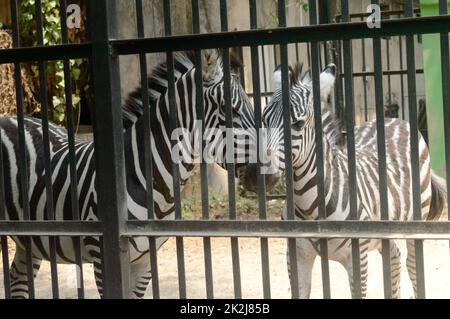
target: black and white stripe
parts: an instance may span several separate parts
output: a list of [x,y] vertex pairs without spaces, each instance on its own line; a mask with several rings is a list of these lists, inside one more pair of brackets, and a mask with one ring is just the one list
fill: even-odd
[[[331,105],[331,94],[335,78],[335,65],[330,65],[322,72],[320,80],[322,112],[325,185],[325,194],[318,194],[317,182],[316,141],[311,79],[291,75],[290,98],[292,137],[292,154],[285,154],[284,149],[283,122],[283,109],[280,86],[275,92],[264,112],[264,120],[270,129],[267,143],[270,153],[274,153],[279,161],[281,170],[284,170],[284,156],[292,156],[294,175],[294,201],[296,218],[302,220],[318,220],[318,196],[325,196],[327,220],[346,220],[350,218],[350,209],[348,191],[347,145],[339,121],[334,117]],[[390,220],[413,220],[412,199],[411,154],[410,128],[408,122],[396,119],[385,119],[389,216]],[[371,121],[355,129],[356,164],[357,184],[357,211],[360,220],[379,220],[381,215],[379,190],[376,121]],[[424,139],[420,136],[419,145],[419,161],[422,220],[436,220],[442,213],[446,195],[446,191],[440,179],[431,172],[429,153]],[[297,239],[297,254],[299,277],[300,297],[307,298],[310,294],[312,268],[315,257],[321,253],[318,239]],[[328,258],[338,261],[347,269],[351,286],[353,289],[351,241],[347,239],[330,239],[328,243]],[[395,242],[391,241],[391,259],[392,293],[394,297],[400,297],[400,252]],[[360,240],[362,291],[364,297],[366,293],[367,271],[367,252],[372,249],[380,249],[380,240]],[[408,241],[407,267],[416,292],[415,257],[414,241]],[[286,206],[282,215],[286,216]]]
[[[143,119],[142,90],[139,89],[129,95],[123,107],[126,173],[127,205],[130,219],[147,219],[144,147],[144,140],[151,138],[153,167],[153,193],[155,213],[158,219],[174,219],[174,203],[171,146],[171,131],[169,127],[168,85],[167,68],[165,64],[160,64],[149,77],[150,123],[151,136],[145,136]],[[43,141],[41,120],[26,117],[24,121],[25,125],[25,138],[28,163],[27,167],[30,214],[30,220],[47,220]],[[67,131],[50,123],[49,131],[50,149],[55,217],[58,221],[72,219],[71,193]],[[18,125],[16,117],[0,118],[0,127],[2,136],[3,162],[7,216],[11,220],[23,220],[23,209],[20,194],[20,180],[18,170],[19,156]],[[204,50],[202,54],[205,121],[204,128],[218,128],[225,125],[224,94],[224,83],[221,56],[217,50]],[[98,220],[95,152],[93,143],[76,140],[75,146],[78,186],[77,190],[81,221]],[[175,79],[175,93],[178,115],[178,128],[184,128],[192,134],[196,117],[195,70],[193,63],[193,53],[178,53],[174,55]],[[152,276],[148,257],[149,245],[147,237],[135,237],[130,239],[131,277],[131,297],[142,297]],[[251,132],[254,127],[253,111],[249,100],[238,80],[233,76],[231,80],[231,87],[234,128],[247,129]],[[17,249],[11,269],[12,296],[16,298],[28,298],[28,291],[26,269],[25,246],[23,238],[14,237]],[[97,285],[102,295],[101,248],[99,238],[87,237],[82,239],[82,258],[84,262],[93,263]],[[75,263],[75,254],[73,239],[66,238],[56,238],[56,257],[58,263]],[[33,266],[36,274],[42,259],[49,259],[49,239],[42,237],[32,237]],[[178,166],[182,184],[189,178],[195,165],[189,162],[181,162]],[[247,149],[247,145],[241,144],[240,139],[235,139],[235,154],[243,148]],[[157,238],[157,247],[161,246],[167,238]],[[226,159],[226,153],[216,155]],[[191,144],[189,150],[195,149]]]

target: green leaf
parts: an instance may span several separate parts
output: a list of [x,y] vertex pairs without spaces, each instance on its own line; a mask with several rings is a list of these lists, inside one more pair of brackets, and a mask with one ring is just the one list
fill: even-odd
[[78,95],[72,94],[72,101],[74,106],[78,105],[80,103],[81,99]]
[[25,12],[25,13],[22,14],[22,19],[25,21],[31,21],[33,19],[33,15],[30,13]]
[[77,68],[72,68],[72,75],[74,80],[78,80],[80,76],[81,72],[81,70]]
[[53,107],[56,108],[62,104],[63,102],[64,104],[64,102],[63,98],[57,96],[53,96],[52,101]]

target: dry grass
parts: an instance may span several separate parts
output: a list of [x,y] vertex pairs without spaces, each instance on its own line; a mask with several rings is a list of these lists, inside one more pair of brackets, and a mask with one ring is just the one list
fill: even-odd
[[[15,115],[17,111],[16,104],[16,93],[14,77],[14,64],[0,64],[0,116]],[[29,78],[24,70],[21,70],[22,76],[23,93],[25,112],[29,109],[26,107],[32,105],[35,101],[30,84]],[[5,30],[0,30],[0,49],[7,49],[12,48],[12,39],[10,33]]]

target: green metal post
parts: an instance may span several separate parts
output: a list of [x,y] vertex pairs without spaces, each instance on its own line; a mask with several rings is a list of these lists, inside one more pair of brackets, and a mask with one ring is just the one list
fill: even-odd
[[[423,56],[425,83],[426,100],[429,143],[432,169],[441,176],[445,176],[445,158],[444,135],[443,109],[442,82],[440,49],[440,38],[439,34],[428,34],[423,36]],[[421,0],[420,3],[421,16],[435,16],[439,15],[439,0]],[[449,6],[450,8],[450,1],[448,1]]]

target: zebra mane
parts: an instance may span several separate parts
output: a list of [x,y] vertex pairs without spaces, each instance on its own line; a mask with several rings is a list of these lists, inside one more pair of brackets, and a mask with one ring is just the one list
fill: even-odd
[[[149,103],[150,107],[154,106],[160,96],[166,93],[169,85],[168,81],[169,75],[166,61],[162,62],[153,69],[148,77],[148,85]],[[143,103],[142,89],[140,86],[130,93],[129,93],[122,106],[122,117],[124,130],[130,128],[138,119],[143,113],[144,104]],[[174,80],[175,82],[194,67],[195,55],[194,51],[187,51],[183,52],[178,52],[174,53]],[[239,68],[243,67],[242,63],[236,55],[231,52],[230,57],[230,65],[232,74],[237,74]],[[220,58],[221,60],[221,50],[219,50]]]
[[[346,140],[344,132],[345,126],[342,120],[337,117],[334,110],[332,106],[332,100],[330,95],[326,102],[321,101],[322,119],[322,128],[325,136],[330,146],[340,148],[346,145]],[[298,64],[298,62],[292,73],[293,79],[300,82],[304,84],[308,84],[311,80],[311,72],[309,68],[302,74],[302,63]]]
[[332,147],[340,148],[346,145],[346,140],[344,132],[345,126],[342,120],[336,116],[334,111],[331,106],[331,101],[327,101],[327,103],[322,102],[322,128],[325,136],[330,146]]
[[[166,93],[169,85],[168,80],[169,76],[166,62],[162,62],[153,69],[148,77],[148,85],[149,103],[150,107],[153,107],[160,96]],[[131,127],[143,113],[144,106],[142,101],[143,99],[141,85],[132,92],[129,93],[122,106],[122,111],[123,127],[125,130]],[[175,82],[184,74],[194,67],[194,56],[193,52],[188,51],[186,52],[176,52],[174,55],[174,74]]]

